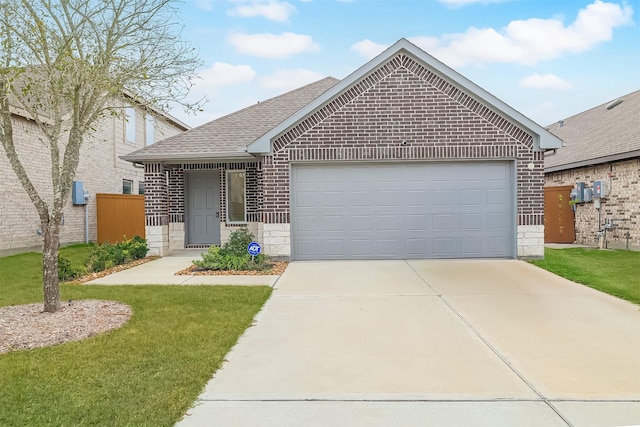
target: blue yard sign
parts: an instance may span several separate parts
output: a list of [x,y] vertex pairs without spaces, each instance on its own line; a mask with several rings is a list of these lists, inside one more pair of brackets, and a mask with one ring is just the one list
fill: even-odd
[[261,246],[256,242],[251,242],[248,246],[247,248],[248,252],[252,257],[257,255],[260,254],[261,250]]

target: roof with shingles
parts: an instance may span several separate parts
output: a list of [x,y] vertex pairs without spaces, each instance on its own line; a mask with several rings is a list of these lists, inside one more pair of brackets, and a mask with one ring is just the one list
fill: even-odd
[[285,120],[326,91],[338,83],[338,79],[331,77],[327,77],[297,89],[253,105],[164,140],[122,157],[130,161],[145,161],[177,159],[184,159],[196,156],[201,159],[230,157],[246,155],[247,146]]
[[558,150],[556,154],[545,157],[545,172],[568,169],[640,156],[640,90],[617,98],[623,101],[612,108],[607,109],[608,105],[613,104],[613,100],[548,126],[547,129],[564,141],[565,146]]

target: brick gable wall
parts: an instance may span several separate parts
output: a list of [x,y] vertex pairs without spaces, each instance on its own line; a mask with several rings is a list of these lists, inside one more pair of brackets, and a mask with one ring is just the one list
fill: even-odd
[[[398,55],[273,142],[274,154],[264,158],[264,197],[262,219],[264,223],[289,223],[289,164],[293,161],[427,160],[500,159],[516,159],[517,171],[518,225],[542,226],[543,222],[543,178],[541,153],[533,151],[531,135],[428,70],[406,55]],[[534,167],[532,171],[527,167],[531,162]],[[408,145],[401,145],[404,139]]]

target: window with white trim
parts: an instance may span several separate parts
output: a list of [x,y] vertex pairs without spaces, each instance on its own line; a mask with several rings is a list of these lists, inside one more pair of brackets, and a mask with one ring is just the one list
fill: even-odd
[[143,195],[145,194],[145,188],[144,181],[140,181],[138,185],[138,194]]
[[151,145],[155,143],[155,125],[154,123],[155,121],[150,113],[146,113],[145,128],[145,132],[146,144],[147,146]]
[[228,223],[246,223],[246,187],[245,170],[228,170],[226,177],[226,199],[227,213],[226,217]]
[[133,181],[131,180],[123,179],[123,185],[122,190],[123,194],[132,194],[133,185]]
[[127,142],[134,144],[136,143],[136,110],[130,106],[125,108],[125,137]]

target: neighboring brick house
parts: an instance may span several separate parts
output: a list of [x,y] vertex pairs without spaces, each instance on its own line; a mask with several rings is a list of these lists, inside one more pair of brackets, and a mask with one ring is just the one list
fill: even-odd
[[224,242],[233,228],[244,225],[254,232],[267,254],[299,260],[320,259],[403,259],[408,258],[543,257],[543,151],[561,147],[560,139],[407,41],[403,39],[340,82],[330,77],[239,111],[129,155],[124,159],[145,164],[147,236],[153,253],[163,255],[176,248],[204,246]]
[[[75,180],[83,182],[84,188],[92,195],[87,206],[89,210],[89,240],[96,241],[96,193],[139,193],[144,191],[144,170],[119,158],[123,155],[190,128],[169,115],[156,111],[143,110],[139,107],[126,107],[126,115],[105,118],[98,125],[95,133],[86,139],[82,145]],[[4,150],[0,145],[0,179],[3,183],[0,189],[0,256],[41,248],[42,238],[39,234],[40,221],[36,210],[17,178],[6,157]],[[34,122],[16,110],[13,119],[15,145],[21,160],[32,181],[45,200],[51,199],[50,153],[39,139],[40,132]],[[85,218],[84,207],[71,205],[71,195],[64,211],[64,223],[61,229],[61,244],[85,242]]]
[[[575,212],[575,239],[577,243],[593,245],[599,244],[598,236],[605,228],[606,223],[614,224],[613,228],[606,227],[606,241],[602,244],[610,248],[626,248],[628,243],[630,249],[640,250],[640,91],[635,91],[610,102],[598,106],[563,120],[548,127],[551,132],[564,140],[566,147],[556,153],[545,157],[545,187],[574,186],[579,182],[585,183],[586,188],[592,189],[595,181],[604,182],[608,192],[607,196],[598,202],[593,201],[577,204]],[[600,209],[596,208],[600,202]]]

